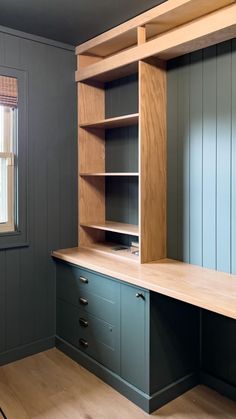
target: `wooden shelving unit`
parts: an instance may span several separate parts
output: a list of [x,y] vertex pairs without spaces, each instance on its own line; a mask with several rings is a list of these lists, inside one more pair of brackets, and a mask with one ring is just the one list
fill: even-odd
[[[126,243],[130,245],[132,241],[139,241],[139,257],[132,255],[131,260],[146,262],[166,257],[166,117],[165,113],[166,101],[166,81],[165,64],[156,59],[138,62],[137,83],[138,93],[136,107],[139,112],[131,112],[123,116],[112,115],[106,115],[108,104],[106,100],[108,86],[104,83],[78,83],[79,109],[79,245],[101,251],[119,255],[113,249],[122,244]],[[117,166],[117,143],[120,148],[125,147],[123,154],[125,158],[128,139],[125,129],[132,126],[137,126],[137,138],[132,140],[136,142],[138,153],[136,157],[137,161],[132,163],[138,170],[127,171],[121,170],[110,171],[106,170],[107,163],[107,141],[109,141],[109,158],[113,158]],[[131,204],[137,219],[132,221],[120,219],[126,216],[127,209]],[[129,177],[136,183],[132,187],[138,191],[137,203],[131,203],[133,194],[130,190]],[[116,140],[108,139],[108,132],[118,129]],[[132,143],[129,159],[133,159],[134,144]],[[124,257],[130,258],[130,251],[122,251]],[[116,179],[114,186],[106,183],[112,179]],[[113,211],[112,218],[107,216],[108,211]],[[112,188],[112,197],[108,192]],[[117,193],[113,188],[118,188]],[[120,82],[125,85],[125,81]]]
[[[166,95],[166,60],[231,38],[236,36],[236,0],[169,0],[162,4],[123,24],[77,47],[76,51],[78,62],[76,77],[78,84],[79,136],[79,245],[112,254],[115,243],[129,243],[134,235],[139,243],[139,262],[144,263],[166,258]],[[116,97],[109,103],[107,92],[112,79],[117,86],[121,85],[125,111],[121,106],[119,112],[110,112],[108,104],[118,102]],[[127,106],[130,97],[125,94],[125,83],[119,80],[128,80],[130,75],[137,75],[137,102],[135,108]],[[125,165],[120,164],[128,152],[129,158]],[[134,165],[134,155],[137,160]],[[116,160],[115,165],[110,161]],[[127,224],[133,226],[125,228]]]

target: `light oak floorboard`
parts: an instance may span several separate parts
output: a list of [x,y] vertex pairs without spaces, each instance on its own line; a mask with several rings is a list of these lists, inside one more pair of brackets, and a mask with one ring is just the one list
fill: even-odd
[[[61,419],[65,418],[70,419],[146,419],[148,415],[109,386],[56,349],[48,351],[32,356],[0,368],[0,405],[8,419]],[[149,416],[166,419],[236,419],[236,404],[204,386],[198,386],[157,411]]]

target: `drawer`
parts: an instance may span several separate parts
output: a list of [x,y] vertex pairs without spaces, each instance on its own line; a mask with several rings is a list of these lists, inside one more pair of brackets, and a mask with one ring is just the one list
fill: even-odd
[[76,344],[80,350],[86,353],[100,363],[117,373],[121,372],[120,371],[120,334],[119,325],[116,326],[101,320],[91,315],[79,310],[78,327],[78,341]]
[[103,276],[97,273],[88,271],[88,270],[73,266],[68,264],[62,263],[57,263],[57,297],[77,306],[78,306],[78,299],[82,292],[86,292],[95,294],[105,299],[115,302],[119,300],[120,287],[119,283]]
[[119,319],[119,298],[118,294],[115,300],[113,300],[104,298],[96,294],[89,292],[88,293],[85,288],[81,292],[79,289],[78,302],[79,308],[85,313],[91,314],[100,319],[106,322],[116,325]]

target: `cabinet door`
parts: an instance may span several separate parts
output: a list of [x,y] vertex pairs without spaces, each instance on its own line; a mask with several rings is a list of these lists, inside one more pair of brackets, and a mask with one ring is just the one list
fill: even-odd
[[122,284],[121,287],[121,374],[122,378],[141,390],[148,393],[149,389],[148,381],[149,373],[149,326],[149,292],[143,290],[132,286]]

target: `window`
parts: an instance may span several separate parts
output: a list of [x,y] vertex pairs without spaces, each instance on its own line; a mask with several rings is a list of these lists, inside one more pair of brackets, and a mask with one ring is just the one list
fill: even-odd
[[8,67],[0,66],[0,249],[29,246],[28,222],[29,218],[28,193],[28,97],[28,71]]
[[16,180],[16,171],[15,164],[17,160],[15,153],[17,149],[17,117],[18,95],[18,86],[17,79],[12,77],[0,76],[0,233],[15,231],[16,217],[15,218],[16,210],[16,197],[17,193],[16,188],[17,183]]

